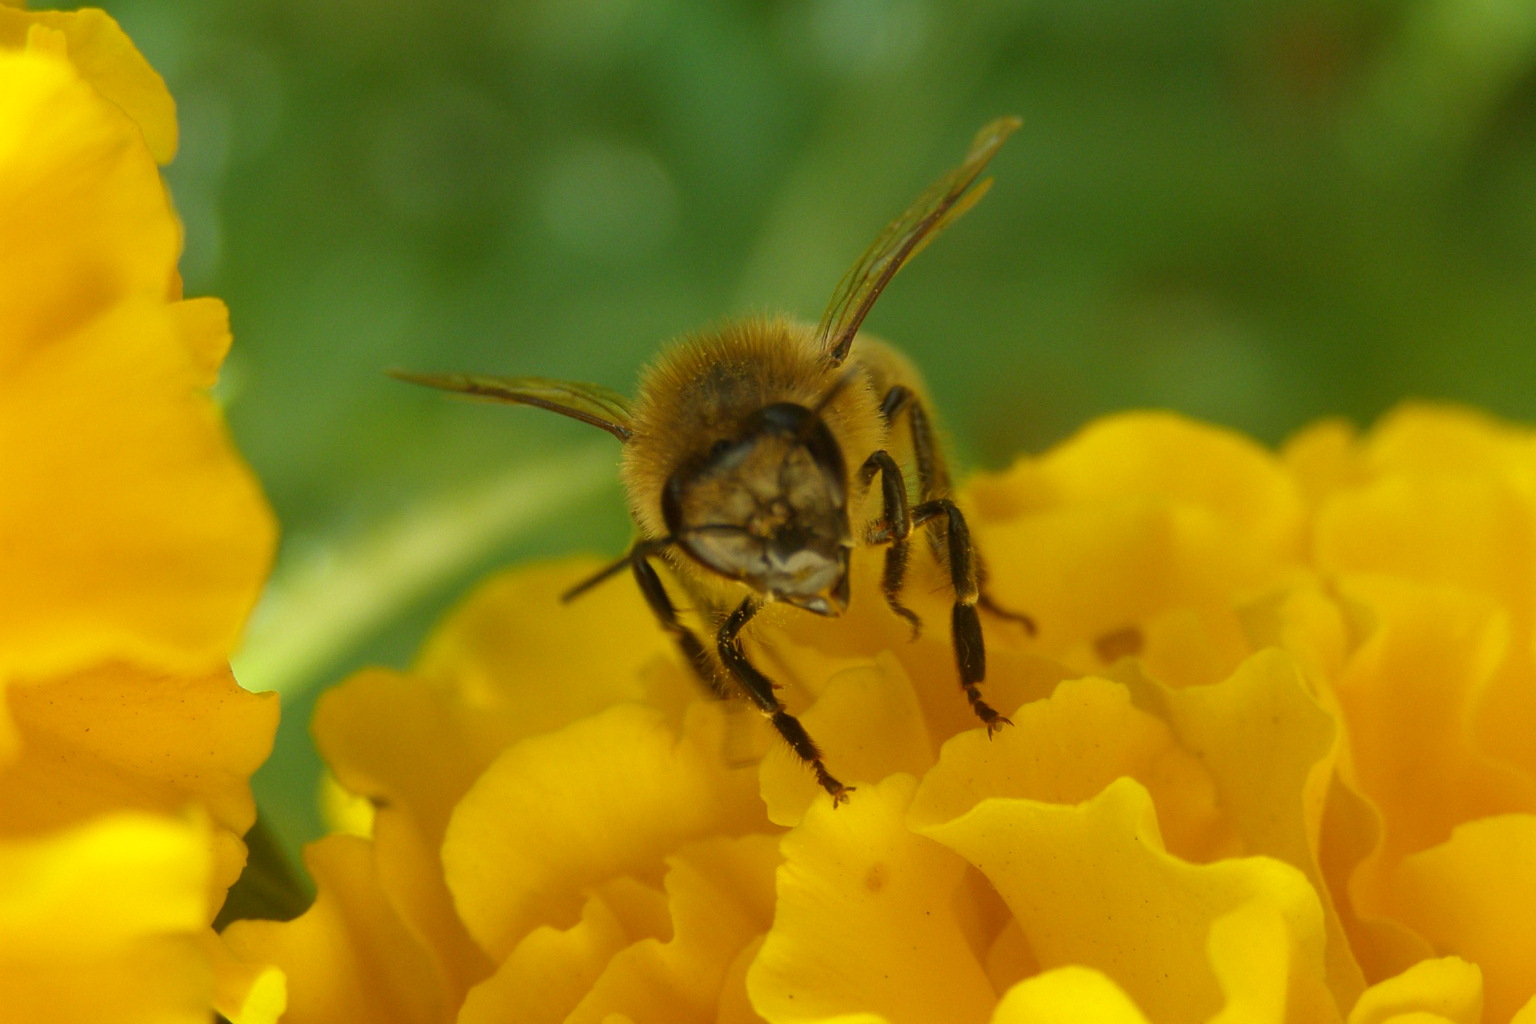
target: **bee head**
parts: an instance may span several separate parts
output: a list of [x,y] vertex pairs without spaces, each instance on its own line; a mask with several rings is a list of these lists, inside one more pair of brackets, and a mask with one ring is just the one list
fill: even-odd
[[847,605],[850,537],[846,507],[846,473],[841,451],[830,430],[815,412],[794,403],[775,403],[747,417],[737,437],[723,438],[679,467],[669,478],[663,494],[663,515],[677,545],[710,570],[748,584],[758,592],[822,615],[839,615]]

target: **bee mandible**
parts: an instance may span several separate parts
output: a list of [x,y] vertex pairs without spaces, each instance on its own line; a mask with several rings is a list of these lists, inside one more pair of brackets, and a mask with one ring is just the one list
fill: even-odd
[[[622,475],[639,536],[627,554],[564,594],[566,601],[628,568],[661,627],[707,687],[720,698],[744,697],[764,715],[838,805],[852,791],[827,770],[820,748],[775,694],[775,685],[749,658],[742,642],[747,625],[768,603],[781,602],[821,616],[839,616],[848,606],[851,549],[860,544],[885,548],[881,587],[887,606],[917,633],[921,620],[901,602],[915,531],[924,530],[953,595],[951,634],[960,686],[989,734],[1009,722],[982,698],[987,661],[978,606],[1035,630],[1029,617],[1001,610],[986,596],[980,562],[963,514],[951,498],[948,469],[939,448],[921,379],[901,353],[857,332],[883,290],[904,264],[984,195],[991,181],[976,179],[1020,121],[1002,117],[980,130],[961,164],[932,185],[882,233],[843,277],[816,327],[781,318],[733,321],[677,342],[644,371],[635,400],[598,385],[540,378],[393,372],[400,379],[471,396],[545,408],[602,428],[623,442]],[[684,620],[655,562],[662,562],[714,633],[711,646]],[[855,529],[849,519],[873,493],[878,478],[878,516]],[[915,494],[902,465],[915,471]]]

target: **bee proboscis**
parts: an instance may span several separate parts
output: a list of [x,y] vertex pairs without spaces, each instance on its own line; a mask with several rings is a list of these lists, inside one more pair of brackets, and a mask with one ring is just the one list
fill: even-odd
[[[991,181],[976,179],[1020,121],[1002,117],[980,130],[961,164],[933,184],[883,232],[844,276],[816,327],[784,319],[738,320],[681,340],[644,371],[635,401],[599,385],[537,378],[395,372],[401,379],[458,393],[548,409],[602,428],[623,443],[622,474],[639,537],[625,555],[565,594],[567,601],[628,567],[655,617],[706,686],[719,697],[744,697],[767,718],[838,805],[851,790],[827,771],[820,748],[775,695],[775,684],[747,657],[744,629],[766,604],[778,601],[823,616],[839,616],[848,605],[850,554],[856,544],[885,548],[881,587],[887,606],[917,633],[921,620],[902,603],[913,533],[924,529],[952,594],[951,635],[960,686],[989,733],[1009,722],[981,697],[987,661],[977,605],[1035,630],[1029,618],[999,609],[984,593],[980,563],[962,512],[951,499],[948,469],[940,452],[921,379],[903,355],[857,332],[881,292],[902,266],[984,194]],[[715,633],[711,646],[683,619],[654,563],[659,558]],[[873,494],[878,477],[879,515],[853,529],[849,514]],[[915,470],[915,495],[901,466]]]

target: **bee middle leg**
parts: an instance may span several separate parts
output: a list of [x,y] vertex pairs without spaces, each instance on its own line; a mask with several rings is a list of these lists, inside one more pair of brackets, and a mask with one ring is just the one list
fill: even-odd
[[916,640],[921,633],[921,619],[900,602],[900,593],[904,583],[909,554],[908,539],[912,529],[912,524],[904,478],[899,467],[887,452],[880,450],[870,455],[860,469],[858,477],[861,490],[868,487],[877,473],[881,476],[882,506],[881,519],[875,527],[880,542],[887,544],[881,586],[888,607],[911,625],[911,640]]
[[912,510],[913,525],[943,525],[947,549],[949,573],[956,599],[952,611],[952,639],[961,685],[975,713],[987,727],[989,735],[1012,722],[985,702],[978,688],[986,674],[986,656],[983,635],[977,608],[981,595],[976,554],[964,516],[957,506],[948,498],[938,498],[918,504]]
[[720,659],[742,687],[748,697],[763,715],[769,718],[774,727],[798,757],[810,767],[818,782],[832,797],[834,807],[846,801],[855,787],[845,786],[826,770],[820,750],[799,720],[789,713],[775,695],[773,682],[748,660],[742,646],[741,631],[761,607],[761,603],[749,596],[737,607],[720,627],[716,639]]
[[[894,426],[896,418],[904,413],[907,418],[913,451],[913,459],[918,478],[918,491],[921,501],[929,502],[945,496],[950,492],[950,477],[936,441],[932,424],[922,403],[910,388],[897,383],[887,391],[881,403],[881,413],[888,427]],[[1036,624],[1030,616],[1009,610],[997,604],[987,591],[985,566],[979,552],[974,552],[978,592],[977,605],[994,615],[1018,623],[1033,637],[1037,632]],[[944,559],[945,539],[942,525],[929,532],[936,558]]]

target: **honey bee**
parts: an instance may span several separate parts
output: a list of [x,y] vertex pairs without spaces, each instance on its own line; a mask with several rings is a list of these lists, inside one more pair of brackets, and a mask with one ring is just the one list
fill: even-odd
[[[764,715],[838,806],[852,791],[828,771],[820,748],[775,694],[775,684],[750,660],[743,644],[745,629],[765,606],[778,601],[821,616],[839,616],[848,606],[851,549],[860,544],[885,548],[881,586],[887,606],[917,633],[922,622],[902,601],[914,532],[924,530],[953,595],[951,635],[960,686],[989,734],[1009,722],[982,698],[987,661],[978,606],[1035,632],[1029,617],[1002,610],[986,596],[980,562],[963,514],[950,497],[950,482],[920,377],[894,348],[856,333],[881,293],[902,266],[984,194],[991,181],[976,179],[1020,121],[1002,117],[980,130],[961,164],[933,184],[885,230],[845,274],[816,327],[784,319],[751,319],[727,323],[673,344],[643,373],[635,401],[599,385],[537,378],[391,372],[400,379],[471,396],[545,408],[602,428],[623,443],[622,476],[639,537],[625,555],[564,594],[567,601],[628,568],[655,617],[706,686],[720,698],[743,697]],[[714,634],[711,646],[685,621],[655,566],[660,560]],[[850,523],[873,493],[877,477],[879,514],[868,522]],[[915,470],[915,494],[902,467]]]

